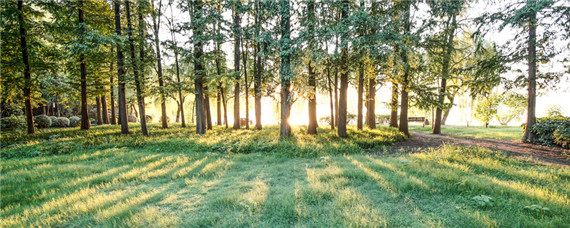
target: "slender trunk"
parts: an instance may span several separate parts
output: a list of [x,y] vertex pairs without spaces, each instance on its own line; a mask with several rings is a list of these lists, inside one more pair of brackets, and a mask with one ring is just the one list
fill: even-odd
[[308,127],[308,131],[307,129],[308,134],[317,134],[317,115],[316,110],[317,104],[316,95],[317,97],[316,82],[316,77],[315,70],[312,65],[313,64],[310,60],[308,64],[308,74],[309,72],[308,84],[310,88],[310,92],[308,100],[308,121],[309,119]]
[[[22,52],[22,58],[24,66],[24,79],[25,81],[23,89],[24,96],[25,102],[25,110],[27,125],[27,134],[34,134],[35,132],[34,122],[32,110],[31,91],[32,82],[31,79],[31,71],[28,57],[27,42],[27,32],[24,17],[23,5],[23,1],[18,1],[18,8],[19,14],[18,14],[20,38],[20,45]],[[80,8],[81,16],[81,21],[83,14]]]
[[181,111],[180,106],[180,102],[177,101],[177,105],[176,118],[176,123],[180,122],[180,109]]
[[338,126],[339,108],[339,103],[338,78],[338,69],[335,65],[334,85],[334,93],[335,99],[334,97],[335,103],[334,102],[335,114],[335,120],[334,122],[335,126]]
[[357,127],[358,131],[363,129],[363,102],[364,72],[364,65],[365,64],[361,63],[359,69],[358,85],[357,92],[358,93],[357,98],[357,123]]
[[335,130],[335,113],[334,104],[333,99],[334,101],[333,94],[332,85],[330,73],[330,67],[331,66],[327,67],[327,79],[329,92],[330,104],[330,123],[331,129]]
[[[203,44],[201,40],[196,41],[198,42],[194,42],[194,69],[197,75],[195,81],[195,96],[196,118],[196,134],[206,134],[205,118],[206,118],[204,111],[204,94],[203,90],[205,74],[205,69],[203,63]],[[203,32],[203,26],[200,21],[201,19],[202,13],[197,13],[202,10],[203,4],[202,0],[198,0],[194,2],[194,10],[191,16],[192,20],[192,27],[193,33],[195,37],[201,37]]]
[[219,84],[218,86],[218,90],[216,98],[216,107],[217,113],[216,111],[217,116],[216,125],[221,126],[222,122],[221,102],[221,94],[219,90],[220,86]]
[[[447,109],[446,109],[443,115],[441,125],[446,125],[446,121],[449,115],[451,108],[451,107]],[[454,99],[454,96],[450,97],[450,102],[453,106]]]
[[[118,83],[118,101],[119,117],[119,121],[121,125],[121,134],[129,134],[127,114],[126,89],[125,80],[124,57],[120,45],[117,48],[117,61]],[[115,33],[119,36],[121,36],[120,6],[120,0],[115,0],[114,3],[115,27]]]
[[398,113],[398,84],[394,82],[392,82],[392,90],[391,107],[390,126],[391,127],[397,128],[398,126],[398,121],[397,117]]
[[[143,56],[144,50],[142,41],[143,37],[142,35],[143,31],[140,31],[141,35],[140,54],[140,64],[141,65],[137,66],[137,59],[135,56],[135,51],[133,35],[132,36],[133,31],[133,27],[131,22],[130,5],[130,1],[126,1],[126,12],[128,31],[128,40],[130,48],[130,52],[132,65],[133,75],[134,76],[136,93],[137,103],[139,107],[140,118],[139,119],[141,126],[141,130],[143,135],[148,136],[148,133],[146,125],[146,118],[144,106],[144,99],[142,95],[141,80],[138,70],[143,64]],[[140,23],[139,27],[142,29],[142,25],[143,23],[142,18],[142,14],[139,18],[139,23]]]
[[162,128],[168,128],[166,106],[166,96],[164,90],[164,84],[162,66],[162,62],[160,48],[159,32],[160,26],[160,22],[162,5],[162,1],[159,0],[159,6],[158,11],[154,11],[154,2],[151,3],[152,7],[154,35],[154,40],[156,49],[157,65],[157,71],[159,87],[160,95]]
[[212,121],[211,114],[210,101],[208,93],[208,86],[205,86],[204,89],[204,104],[206,116],[206,125],[208,130],[212,130]]
[[281,108],[280,137],[287,137],[291,136],[291,128],[289,122],[290,113],[291,109],[291,101],[290,90],[292,74],[291,69],[291,57],[290,28],[290,4],[289,0],[280,0],[281,24],[281,42],[280,48],[281,64],[280,74],[281,82]]
[[[261,51],[260,42],[256,41],[254,56],[255,61],[255,79],[254,83],[255,97],[255,108],[256,130],[262,130],[261,115],[261,82],[262,64],[261,55],[258,53]],[[259,2],[256,2],[255,25],[258,25],[259,21],[259,11],[258,13]],[[259,37],[260,27],[261,26],[257,26],[255,32],[257,37]]]
[[244,92],[246,104],[245,103],[246,115],[246,129],[250,130],[249,129],[249,106],[248,91],[249,87],[248,83],[247,66],[247,50],[245,46],[244,48],[244,44],[245,42],[242,43],[243,53],[243,59],[244,79]]
[[[179,85],[178,90],[178,94],[180,102],[179,107],[181,114],[181,127],[186,127],[184,111],[184,105],[182,91],[182,89]],[[179,51],[175,50],[175,58],[176,76],[178,85],[182,84],[181,83],[179,66],[178,53],[178,52]]]
[[[533,11],[530,16],[529,21],[529,30],[528,53],[528,86],[527,109],[527,117],[526,126],[522,140],[522,142],[532,142],[536,140],[537,136],[532,131],[531,133],[532,128],[536,123],[535,109],[536,109],[536,71],[537,66],[536,59],[536,23],[537,25],[536,13],[537,12]],[[534,8],[536,4],[536,0],[528,0],[527,4]]]
[[97,96],[96,99],[96,113],[97,125],[102,125],[103,123],[102,113],[101,100],[100,96]]
[[226,129],[230,126],[228,126],[227,107],[227,102],[225,98],[224,91],[223,87],[219,86],[220,92],[222,99],[224,114],[224,121],[225,127]]
[[376,86],[377,82],[376,80],[376,76],[370,78],[368,83],[369,89],[368,87],[369,93],[367,105],[367,116],[368,118],[367,123],[369,128],[372,129],[376,129],[376,120],[375,107],[376,101],[375,103],[376,91]]
[[[112,125],[116,125],[117,124],[116,119],[115,101],[114,98],[115,98],[114,93],[114,75],[111,73],[114,72],[114,66],[113,62],[111,62],[110,67],[111,76],[110,77],[110,101],[111,117],[110,122]],[[113,48],[111,48],[111,52],[113,52]]]
[[[338,125],[338,137],[348,137],[347,132],[347,98],[348,78],[349,66],[348,45],[344,44],[341,49],[341,65],[340,88],[339,106]],[[341,16],[342,20],[346,20],[348,18],[348,14],[349,0],[343,0],[342,5]],[[348,34],[343,33],[341,37],[342,41],[346,42],[348,39]]]
[[[88,130],[90,127],[88,112],[87,93],[87,81],[86,62],[84,54],[80,54],[80,64],[81,86],[81,130]],[[84,23],[83,1],[79,1],[78,9],[79,19],[80,24]],[[81,34],[84,35],[86,34]]]
[[[400,53],[402,60],[404,64],[404,73],[401,91],[401,99],[399,131],[406,135],[408,137],[410,136],[408,128],[408,92],[410,68],[408,62],[407,48],[399,48]],[[410,18],[410,11],[411,3],[406,1],[407,9],[404,14],[404,35],[410,32],[411,23]]]
[[[225,99],[223,96],[223,90],[221,80],[218,84],[217,101],[217,125],[221,125],[222,123],[221,111],[221,107],[223,104],[224,112],[224,118],[227,120],[227,117]],[[221,58],[222,54],[221,49],[221,44],[220,39],[216,40],[216,47],[215,45],[216,51],[215,64],[216,68],[216,72],[218,76],[222,76],[221,62]],[[220,30],[221,24],[219,20],[215,29],[216,30],[216,34],[221,34]],[[227,127],[227,121],[224,121],[226,122],[226,129]]]
[[456,27],[456,15],[453,15],[451,19],[452,20],[450,26],[451,26],[450,31],[447,38],[446,45],[446,52],[443,60],[442,67],[442,76],[441,83],[438,100],[438,105],[436,109],[435,120],[433,131],[433,134],[441,134],[442,117],[442,113],[445,103],[446,85],[447,79],[449,76],[450,68],[450,64],[452,57],[454,46],[453,40]]
[[240,96],[240,83],[239,85],[240,77],[240,36],[239,32],[240,28],[240,18],[239,13],[234,10],[234,67],[235,75],[234,100],[234,124],[233,129],[236,130],[241,128],[240,123],[240,106],[239,102]]
[[[106,97],[104,93],[101,95],[102,113],[103,124],[109,124],[108,109],[106,99]],[[104,87],[100,87],[100,89],[104,90]]]

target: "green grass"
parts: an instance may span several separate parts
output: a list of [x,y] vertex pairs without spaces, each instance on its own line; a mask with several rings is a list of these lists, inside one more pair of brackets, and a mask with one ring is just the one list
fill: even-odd
[[[115,127],[96,127],[89,133],[65,129],[40,133],[37,140],[23,140],[24,136],[3,136],[2,140],[11,137],[13,146],[1,149],[8,154],[20,154],[9,159],[2,158],[1,177],[1,227],[28,226],[68,226],[201,227],[207,226],[222,227],[250,226],[263,227],[344,227],[348,226],[383,227],[480,227],[488,226],[559,227],[567,226],[570,215],[570,169],[555,166],[541,165],[507,157],[498,152],[476,147],[451,146],[416,154],[368,155],[357,145],[371,146],[359,141],[372,135],[394,141],[399,137],[389,129],[379,129],[345,140],[336,139],[333,132],[322,129],[319,136],[309,136],[303,133],[303,128],[295,128],[297,137],[274,142],[279,130],[274,126],[260,132],[244,130],[236,133],[219,129],[212,131],[205,136],[195,136],[190,131],[175,127],[162,133],[153,125],[151,139],[142,139],[138,136],[110,136],[108,146],[104,141],[85,146],[86,135],[103,137],[116,131]],[[20,153],[29,152],[50,140],[56,140],[69,137],[68,143],[81,144],[83,149],[56,155],[40,152],[29,158]],[[218,145],[244,139],[244,149],[255,142],[272,143],[266,147],[269,151],[245,149],[239,153],[236,148],[212,149],[211,145]],[[473,197],[482,195],[491,197],[490,202],[483,205]],[[141,146],[130,146],[128,141],[141,140]],[[50,139],[48,135],[55,133],[61,136]],[[306,151],[311,155],[300,155]]]
[[[464,126],[442,126],[441,133],[454,137],[485,139],[493,139],[516,140],[520,140],[524,132],[520,126],[489,126],[487,129],[483,126],[472,126],[468,127]],[[430,133],[433,131],[430,125],[423,127],[415,125],[410,126],[410,131],[418,131],[426,133]]]

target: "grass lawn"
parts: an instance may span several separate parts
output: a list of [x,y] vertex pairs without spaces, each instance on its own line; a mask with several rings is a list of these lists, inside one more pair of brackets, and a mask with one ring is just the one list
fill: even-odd
[[[468,127],[464,126],[442,126],[441,132],[454,137],[473,138],[501,139],[508,140],[519,140],[522,138],[524,131],[520,126],[489,126],[487,129],[483,126],[472,126]],[[416,125],[410,125],[410,131],[419,131],[427,133],[431,133],[433,131],[430,124],[424,127]]]
[[570,216],[570,169],[533,163],[504,156],[500,153],[477,147],[451,146],[423,153],[372,155],[363,153],[365,147],[379,149],[401,139],[401,135],[392,129],[384,128],[359,132],[349,128],[350,139],[339,139],[332,130],[320,129],[319,136],[307,136],[301,126],[294,129],[296,137],[277,141],[278,127],[272,126],[260,131],[236,131],[216,129],[203,136],[194,135],[193,128],[185,129],[175,126],[165,131],[152,124],[150,138],[141,137],[139,131],[127,136],[120,136],[118,127],[108,126],[94,128],[88,132],[71,129],[42,131],[34,139],[14,134],[2,134],[1,197],[1,227],[28,226],[77,226],[200,227],[206,226],[309,227],[383,226],[424,227],[478,227],[487,226],[558,227],[567,226]]

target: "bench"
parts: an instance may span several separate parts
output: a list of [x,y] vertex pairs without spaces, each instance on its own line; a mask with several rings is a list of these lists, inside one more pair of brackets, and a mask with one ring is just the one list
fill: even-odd
[[422,127],[425,127],[426,121],[425,117],[408,117],[408,122],[422,122],[423,126],[422,124]]

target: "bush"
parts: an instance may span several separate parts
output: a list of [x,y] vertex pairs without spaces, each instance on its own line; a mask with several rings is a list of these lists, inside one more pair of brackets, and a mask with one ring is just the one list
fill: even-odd
[[51,126],[52,125],[52,121],[51,121],[50,117],[49,117],[45,115],[37,115],[39,116],[35,116],[34,119],[35,123],[38,128],[47,128]]
[[70,120],[68,118],[64,117],[60,117],[56,118],[54,123],[52,124],[56,127],[68,127],[70,124]]
[[130,122],[134,123],[138,122],[138,118],[136,116],[132,115],[128,115],[128,122]]
[[97,125],[98,123],[96,119],[94,118],[89,118],[90,122],[90,124],[94,124]]
[[[569,141],[570,141],[570,137],[568,137],[568,133],[570,126],[570,118],[566,117],[548,117],[544,118],[538,118],[536,124],[532,126],[531,132],[538,135],[538,137],[535,143],[537,143],[548,146],[558,145],[561,146]],[[553,133],[557,131],[556,135]]]
[[153,119],[153,117],[149,115],[146,115],[146,121],[147,123],[151,123]]
[[81,120],[82,119],[78,116],[73,116],[69,118],[69,122],[70,120],[69,125],[70,127],[74,127],[78,126],[78,125]]
[[13,130],[22,130],[27,128],[27,124],[25,116],[16,116],[12,115],[14,116],[7,117],[0,119],[0,124],[2,129]]
[[55,127],[54,124],[54,123],[57,118],[56,116],[49,116],[49,117],[51,121],[51,127]]

